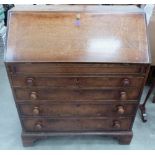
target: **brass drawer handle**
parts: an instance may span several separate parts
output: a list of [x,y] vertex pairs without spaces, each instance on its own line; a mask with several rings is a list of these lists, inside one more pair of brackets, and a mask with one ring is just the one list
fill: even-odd
[[127,93],[125,92],[121,92],[120,95],[120,99],[122,100],[126,100],[127,98]]
[[76,17],[75,25],[78,27],[80,26],[80,14],[77,14]]
[[37,98],[37,93],[35,92],[31,92],[30,97],[32,100],[36,100]]
[[113,127],[117,129],[120,129],[121,127],[121,126],[120,122],[116,120],[116,121],[113,122]]
[[123,114],[125,113],[125,110],[123,106],[121,105],[116,107],[117,111],[117,113],[122,115]]
[[130,84],[130,83],[129,79],[125,78],[123,81],[123,86],[129,86]]
[[41,130],[43,127],[41,122],[39,122],[35,124],[35,129],[37,130]]
[[34,78],[28,78],[27,77],[26,82],[28,86],[33,86],[34,84]]
[[33,110],[33,114],[35,115],[39,115],[40,113],[39,107],[34,107]]

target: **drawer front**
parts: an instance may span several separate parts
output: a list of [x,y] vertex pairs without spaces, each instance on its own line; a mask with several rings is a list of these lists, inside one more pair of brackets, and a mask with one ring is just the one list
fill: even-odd
[[40,89],[30,89],[16,88],[15,91],[16,99],[17,101],[28,100],[50,100],[59,100],[57,101],[64,100],[68,101],[73,100],[120,100],[138,100],[140,92],[140,90],[135,88],[134,89],[130,88],[121,90],[122,89],[46,89],[48,88]]
[[125,130],[130,130],[131,122],[132,122],[132,118],[121,118],[118,120],[114,118],[77,118],[57,119],[58,118],[53,119],[49,119],[27,118],[23,118],[23,123],[25,130],[31,132],[31,131],[42,132],[44,131],[49,132],[47,131],[51,132],[76,131],[111,131],[109,130],[114,131],[120,130],[118,131]]
[[92,87],[96,87],[100,88],[105,87],[136,87],[138,88],[142,86],[144,78],[143,77],[139,77],[123,76],[125,77],[120,76],[116,77],[118,76],[113,77],[111,76],[99,77],[95,76],[87,77],[77,77],[79,76],[73,77],[59,77],[61,76],[55,77],[45,77],[27,76],[12,76],[12,83],[14,87],[20,87],[22,86],[27,87],[36,86],[47,87],[45,86],[54,87],[63,87],[74,88],[79,87],[83,88]]
[[8,66],[11,72],[15,74],[53,74],[51,75],[58,74],[72,74],[70,75],[77,74],[137,74],[145,72],[145,66],[141,65],[129,65],[111,64],[88,64],[71,63],[73,64],[65,63],[67,64],[63,63],[18,63],[16,64],[9,64]]
[[24,116],[52,116],[56,117],[73,116],[125,116],[134,115],[137,105],[132,104],[126,105],[118,104],[114,105],[110,104],[107,105],[103,104],[97,104],[99,105],[94,104],[88,105],[90,104],[62,104],[46,104],[42,105],[42,104],[37,105],[21,104],[20,107],[21,114]]

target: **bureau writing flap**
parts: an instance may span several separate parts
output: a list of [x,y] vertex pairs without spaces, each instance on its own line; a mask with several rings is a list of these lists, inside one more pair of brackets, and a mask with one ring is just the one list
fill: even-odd
[[66,6],[59,6],[50,8],[46,6],[37,8],[37,6],[21,9],[14,9],[9,12],[8,32],[7,47],[5,57],[5,61],[10,62],[81,62],[92,62],[137,63],[149,63],[149,58],[146,31],[145,16],[143,12],[138,9],[127,9],[129,8],[122,9],[123,7],[115,9],[112,7],[108,9],[104,6]]

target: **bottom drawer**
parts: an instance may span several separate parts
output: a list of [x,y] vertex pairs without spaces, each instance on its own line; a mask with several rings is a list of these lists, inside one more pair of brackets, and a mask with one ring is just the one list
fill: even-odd
[[23,118],[23,123],[25,130],[31,132],[33,131],[40,132],[44,131],[49,132],[59,132],[84,131],[111,131],[120,130],[118,131],[125,130],[130,130],[131,125],[132,121],[132,118],[129,117],[125,118],[118,118],[120,119],[114,118],[105,118],[100,117],[96,118],[55,118],[49,119],[27,118]]

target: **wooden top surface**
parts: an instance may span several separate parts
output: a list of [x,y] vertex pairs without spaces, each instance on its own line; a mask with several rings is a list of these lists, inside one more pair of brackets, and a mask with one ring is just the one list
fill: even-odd
[[[145,15],[140,9],[133,7],[116,7],[94,6],[74,6],[48,6],[18,7],[13,9],[9,12],[8,33],[7,47],[5,57],[5,62],[92,62],[115,63],[149,63],[149,54],[146,34]],[[80,22],[76,19],[80,17]]]
[[152,61],[152,64],[151,65],[155,66],[155,9],[154,7],[153,13],[150,19],[150,21],[148,27],[148,34],[149,44],[150,46],[149,45],[150,49]]

